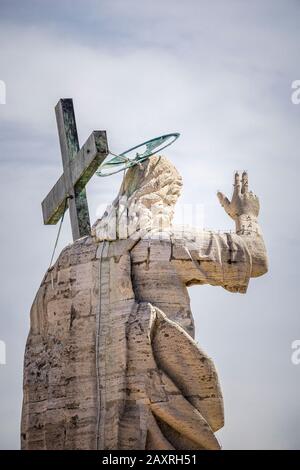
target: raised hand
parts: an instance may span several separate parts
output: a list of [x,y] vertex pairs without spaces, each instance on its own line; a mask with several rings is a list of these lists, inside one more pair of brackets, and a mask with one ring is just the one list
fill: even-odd
[[222,193],[218,191],[217,195],[222,206],[230,217],[234,220],[243,215],[249,216],[252,218],[257,218],[259,211],[259,200],[257,196],[253,192],[248,190],[248,176],[246,172],[243,172],[241,178],[239,172],[236,172],[234,179],[234,189],[231,201]]

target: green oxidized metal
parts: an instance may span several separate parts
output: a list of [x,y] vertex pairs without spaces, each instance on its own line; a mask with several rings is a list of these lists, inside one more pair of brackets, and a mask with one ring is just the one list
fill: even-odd
[[95,174],[102,177],[111,175],[117,173],[142,162],[151,156],[171,145],[180,135],[179,133],[172,133],[170,134],[166,134],[149,140],[133,147],[118,155],[109,152],[113,157],[108,160],[106,159]]

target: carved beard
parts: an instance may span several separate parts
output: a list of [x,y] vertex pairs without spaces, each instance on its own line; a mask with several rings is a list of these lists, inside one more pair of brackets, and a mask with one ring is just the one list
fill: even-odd
[[95,223],[92,229],[92,235],[96,237],[98,241],[107,240],[125,239],[133,236],[143,231],[156,231],[161,232],[171,228],[174,214],[174,206],[179,196],[182,184],[181,178],[175,167],[165,157],[153,156],[141,165],[130,168],[124,176],[122,184],[118,195],[114,202],[108,206],[102,218]]
[[164,206],[162,202],[158,202],[149,208],[144,206],[140,201],[135,203],[127,204],[124,195],[118,202],[117,206],[113,205],[108,206],[102,218],[93,226],[92,235],[96,236],[98,241],[107,240],[125,239],[143,231],[165,231],[171,228],[174,214],[174,210],[173,206]]

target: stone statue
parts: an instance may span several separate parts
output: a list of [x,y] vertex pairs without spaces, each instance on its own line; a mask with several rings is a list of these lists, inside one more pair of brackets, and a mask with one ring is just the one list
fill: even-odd
[[153,156],[144,162],[129,169],[124,176],[118,196],[92,228],[92,236],[83,237],[63,250],[54,266],[46,274],[31,308],[31,326],[26,348],[24,366],[24,395],[22,415],[22,449],[220,449],[214,433],[224,425],[222,396],[214,364],[194,340],[194,326],[187,287],[196,284],[209,284],[222,287],[232,292],[246,293],[249,278],[263,275],[267,270],[266,251],[258,222],[259,200],[248,188],[248,174],[235,174],[234,191],[231,201],[218,192],[220,203],[236,224],[236,233],[217,233],[172,226],[174,207],[180,193],[182,181],[178,172],[165,157]]

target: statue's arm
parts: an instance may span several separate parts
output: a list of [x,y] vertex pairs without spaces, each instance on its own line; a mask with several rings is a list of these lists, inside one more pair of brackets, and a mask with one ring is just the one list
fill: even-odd
[[257,277],[266,273],[268,268],[266,251],[261,230],[258,223],[259,204],[258,199],[253,193],[248,191],[248,178],[245,172],[241,179],[238,173],[235,177],[234,192],[230,202],[222,193],[218,193],[219,200],[226,211],[234,220],[236,224],[236,233],[197,232],[185,233],[176,237],[172,244],[172,261],[175,265],[177,271],[186,285],[203,284],[219,285],[232,292],[246,292],[250,277]]
[[234,189],[231,201],[225,196],[218,191],[218,197],[221,204],[229,216],[235,221],[236,233],[241,238],[241,243],[245,243],[249,251],[251,258],[251,277],[257,277],[266,273],[268,269],[268,262],[266,250],[261,229],[258,221],[259,209],[259,198],[248,189],[248,176],[245,171],[240,178],[239,172],[236,172],[234,182]]

